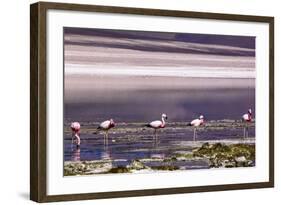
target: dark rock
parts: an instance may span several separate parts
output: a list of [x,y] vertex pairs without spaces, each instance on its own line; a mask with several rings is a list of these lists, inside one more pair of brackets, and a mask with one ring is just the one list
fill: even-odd
[[129,173],[130,171],[131,170],[126,167],[115,167],[111,169],[107,172],[110,173]]

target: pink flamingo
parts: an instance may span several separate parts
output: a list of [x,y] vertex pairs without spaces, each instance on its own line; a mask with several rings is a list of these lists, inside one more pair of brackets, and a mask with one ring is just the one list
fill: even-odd
[[169,119],[168,118],[167,115],[163,113],[162,116],[161,120],[159,120],[153,121],[148,124],[144,125],[147,127],[153,128],[154,130],[154,140],[157,141],[157,130],[165,127],[165,120]]
[[77,147],[79,147],[81,142],[80,137],[80,123],[78,122],[73,122],[71,123],[72,135],[72,144],[75,143]]
[[203,126],[204,120],[204,116],[202,115],[200,115],[198,119],[195,119],[191,121],[188,125],[189,126],[193,126],[194,128],[193,142],[194,141],[195,141],[197,137],[197,127],[201,126],[202,124]]
[[247,136],[248,138],[249,133],[248,132],[248,122],[249,124],[252,120],[252,113],[251,109],[248,109],[248,112],[242,116],[242,122],[244,122],[244,140]]
[[104,138],[104,145],[108,145],[108,132],[111,128],[115,127],[116,124],[115,123],[113,120],[114,119],[109,119],[111,120],[107,120],[103,122],[98,126],[97,131],[101,130],[104,131],[105,131]]

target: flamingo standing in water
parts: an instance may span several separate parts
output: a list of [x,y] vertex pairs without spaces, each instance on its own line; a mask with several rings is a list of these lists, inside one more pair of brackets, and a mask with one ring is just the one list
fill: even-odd
[[244,127],[244,140],[246,137],[247,139],[249,134],[248,131],[248,122],[249,124],[252,120],[252,113],[251,109],[248,109],[248,112],[242,116],[242,121],[243,121],[245,126]]
[[168,118],[166,114],[162,114],[162,116],[161,120],[159,120],[153,121],[148,124],[144,125],[147,127],[153,128],[154,130],[154,140],[157,141],[157,130],[161,128],[164,128],[165,126],[165,120],[169,119]]
[[71,123],[72,135],[72,144],[75,143],[77,147],[79,147],[81,142],[80,137],[80,127],[81,127],[79,122],[73,122]]
[[204,121],[204,116],[202,115],[200,115],[198,119],[195,119],[191,121],[188,125],[189,126],[193,126],[194,128],[193,141],[195,141],[197,137],[197,127],[198,127],[202,125],[203,125]]
[[107,120],[103,122],[99,125],[97,129],[98,131],[100,130],[104,131],[104,145],[108,145],[108,132],[111,128],[115,127],[115,121],[114,123],[113,119],[109,119],[111,120]]

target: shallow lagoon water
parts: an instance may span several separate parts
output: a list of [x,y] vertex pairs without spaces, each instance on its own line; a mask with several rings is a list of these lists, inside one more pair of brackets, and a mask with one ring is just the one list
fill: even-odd
[[[104,146],[103,142],[103,133],[94,134],[96,123],[90,124],[86,123],[82,124],[82,130],[85,129],[81,133],[81,146],[78,150],[71,142],[71,134],[67,127],[65,127],[66,130],[64,140],[64,161],[84,161],[113,160],[113,167],[124,167],[131,163],[134,160],[143,160],[144,164],[148,166],[164,166],[165,162],[156,159],[166,159],[181,153],[191,153],[196,145],[193,141],[193,128],[186,126],[186,123],[174,123],[159,131],[158,134],[158,141],[156,142],[153,138],[153,129],[142,127],[142,123],[120,123],[118,127],[111,129],[109,136],[109,142],[108,146]],[[240,142],[244,143],[243,136],[243,124],[239,122],[233,122],[233,121],[221,123],[216,121],[214,121],[197,130],[198,135],[196,139],[200,142],[213,141],[220,141],[229,140],[235,142]],[[200,160],[178,161],[168,164],[185,169],[198,169],[209,168],[208,162],[202,159]],[[255,130],[254,123],[252,123],[249,128],[249,136],[252,140],[255,135]],[[153,162],[149,160],[146,163],[145,159],[155,159]]]

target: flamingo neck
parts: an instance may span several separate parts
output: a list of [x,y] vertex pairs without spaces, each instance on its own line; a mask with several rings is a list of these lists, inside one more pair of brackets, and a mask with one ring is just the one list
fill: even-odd
[[248,114],[248,118],[250,122],[252,120],[252,116],[249,112]]
[[80,137],[78,133],[75,134],[76,140],[76,145],[80,146]]
[[74,136],[78,138],[80,138],[79,135],[79,133],[75,133],[75,135]]
[[72,133],[72,135],[77,136],[79,136],[79,131],[78,130],[74,130]]
[[162,116],[162,126],[166,125],[165,124],[165,120]]

